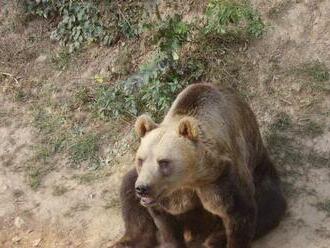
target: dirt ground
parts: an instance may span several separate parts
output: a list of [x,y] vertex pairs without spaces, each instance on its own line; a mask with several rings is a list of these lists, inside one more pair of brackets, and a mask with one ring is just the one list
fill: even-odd
[[[88,85],[92,77],[107,67],[115,66],[114,58],[120,49],[120,45],[110,48],[91,47],[72,62],[75,65],[70,67],[64,72],[54,69],[51,62],[51,53],[59,47],[49,41],[49,31],[42,20],[36,20],[24,26],[4,19],[0,4],[1,19],[0,26],[0,173],[0,247],[108,247],[123,234],[123,225],[120,214],[120,205],[118,199],[118,188],[123,174],[131,167],[133,154],[129,153],[118,157],[118,162],[111,166],[103,167],[97,173],[97,180],[89,180],[86,174],[95,179],[96,172],[90,171],[84,167],[74,168],[67,166],[67,157],[55,157],[56,166],[45,175],[40,186],[36,189],[32,189],[27,182],[26,167],[34,155],[33,148],[41,139],[32,123],[31,110],[28,103],[15,100],[11,93],[16,84],[21,85],[47,81],[54,82],[64,95],[75,84]],[[253,66],[247,67],[242,66],[241,77],[245,79],[249,102],[257,116],[265,140],[283,179],[283,187],[288,200],[289,208],[285,218],[277,228],[265,237],[255,242],[253,247],[258,248],[330,248],[330,79],[314,80],[316,67],[308,66],[314,63],[330,68],[330,0],[252,0],[253,4],[261,13],[267,24],[267,32],[261,39],[249,44],[244,53]],[[290,118],[290,122],[283,122],[283,113]],[[105,152],[112,148],[104,145]]]

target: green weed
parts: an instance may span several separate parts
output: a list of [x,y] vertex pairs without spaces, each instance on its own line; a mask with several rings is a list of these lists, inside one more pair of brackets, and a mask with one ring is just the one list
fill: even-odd
[[80,175],[75,175],[73,178],[78,180],[80,184],[89,184],[95,181],[100,178],[100,174],[99,176],[96,172],[90,172]]
[[39,130],[39,132],[43,133],[45,135],[53,134],[55,132],[59,129],[61,128],[65,121],[61,116],[58,116],[54,111],[53,113],[51,108],[46,108],[38,107],[33,110],[33,126]]
[[152,39],[153,43],[157,45],[162,53],[164,53],[168,56],[172,56],[175,61],[179,59],[178,55],[178,51],[187,40],[188,36],[190,32],[190,25],[182,20],[182,16],[175,14],[174,16],[168,17],[166,21],[161,21],[157,23],[148,23],[144,24],[144,28],[152,31]]
[[296,74],[302,74],[308,76],[312,79],[317,82],[322,82],[329,81],[330,77],[330,72],[328,68],[327,68],[325,64],[318,61],[314,61],[316,62],[307,63],[300,66],[294,70]]
[[42,179],[43,177],[53,170],[53,167],[48,164],[37,164],[33,165],[29,165],[26,170],[27,175],[27,179],[28,183],[33,190],[35,190],[41,185]]
[[112,43],[112,37],[100,20],[100,12],[96,5],[92,2],[85,2],[64,0],[63,1],[44,0],[38,3],[34,1],[26,1],[25,5],[27,13],[35,14],[47,18],[51,16],[60,16],[61,18],[56,29],[52,32],[51,37],[52,39],[60,41],[61,44],[68,46],[70,53],[80,48],[84,43],[99,42],[107,45]]
[[51,60],[52,62],[58,70],[63,70],[67,69],[72,58],[72,55],[70,54],[68,49],[64,48],[65,49],[61,49],[59,52],[52,54]]
[[320,211],[321,211],[325,212],[327,217],[330,217],[330,199],[327,199],[321,202],[317,202],[319,203],[315,204],[315,207]]
[[77,165],[81,163],[81,162],[88,161],[92,163],[98,163],[99,161],[97,154],[98,154],[99,148],[99,139],[98,135],[94,134],[79,134],[74,136],[68,148],[69,154],[69,158],[71,162],[73,165]]
[[40,186],[42,178],[42,173],[40,168],[38,167],[29,167],[28,170],[28,182],[30,186],[32,189],[36,189]]
[[82,1],[62,0],[64,1],[46,0],[41,1],[24,1],[25,9],[27,13],[40,16],[45,18],[54,17],[58,17],[59,22],[56,28],[51,34],[51,38],[58,41],[63,45],[67,46],[70,53],[76,51],[86,44],[94,42],[100,43],[104,45],[110,45],[119,39],[120,34],[128,38],[132,38],[138,36],[138,24],[139,18],[142,14],[142,7],[137,3],[131,1],[119,4],[115,1],[107,2],[87,1],[89,0]]
[[323,134],[324,132],[324,128],[318,123],[311,120],[306,121],[298,131],[300,133],[305,136],[307,136],[313,138],[314,138]]
[[[170,105],[179,91],[183,89],[187,83],[178,72],[180,67],[171,66],[172,60],[165,57],[165,59],[156,59],[156,62],[146,65],[142,68],[138,79],[139,83],[129,81],[129,80],[121,82],[114,86],[102,86],[98,89],[93,106],[99,116],[106,119],[113,118],[119,118],[123,116],[131,118],[146,112],[151,114],[155,118],[159,120],[163,115]],[[162,66],[161,63],[168,64],[167,66]]]
[[246,33],[248,35],[254,37],[259,37],[263,34],[265,26],[257,12],[253,10],[250,6],[245,3],[235,2],[237,1],[217,0],[211,0],[208,5],[206,12],[206,21],[207,23],[203,31],[207,34],[211,33],[220,35],[231,34],[237,35]]
[[270,9],[268,12],[269,17],[274,18],[278,17],[280,14],[284,12],[284,11],[289,9],[293,3],[293,2],[289,0],[285,0],[280,2]]
[[71,108],[75,109],[80,108],[81,108],[88,105],[93,99],[92,93],[91,92],[89,88],[85,87],[82,87],[78,89],[73,95],[71,106]]
[[270,128],[274,130],[284,131],[288,129],[291,125],[292,127],[292,122],[290,118],[286,113],[282,112],[280,113],[279,113],[276,121],[272,124]]
[[53,188],[53,190],[52,195],[55,196],[60,196],[64,194],[68,191],[68,188],[63,185],[55,185]]
[[25,91],[21,89],[17,89],[15,92],[14,97],[15,101],[21,102],[25,102],[28,98],[29,96]]
[[[39,185],[42,178],[54,165],[54,156],[60,152],[67,153],[70,163],[75,167],[79,167],[81,163],[87,161],[93,166],[98,165],[99,161],[97,154],[99,150],[99,137],[94,133],[85,133],[84,127],[74,126],[69,115],[67,116],[62,113],[57,111],[52,107],[42,107],[40,106],[33,110],[33,125],[38,130],[40,137],[40,144],[35,146],[34,155],[33,159],[29,162],[37,165],[29,170],[28,174],[31,187],[35,188]],[[83,98],[79,100],[85,102],[85,92],[78,92],[78,96]]]
[[324,64],[320,63],[316,63],[306,67],[306,72],[315,80],[321,82],[328,81],[330,78],[329,70]]

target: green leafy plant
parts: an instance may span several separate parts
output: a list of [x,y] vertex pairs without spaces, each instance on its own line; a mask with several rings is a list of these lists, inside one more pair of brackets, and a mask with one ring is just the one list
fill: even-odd
[[211,0],[208,5],[206,12],[206,24],[204,28],[205,34],[214,33],[222,35],[230,33],[235,34],[242,32],[247,34],[253,37],[258,37],[262,35],[265,26],[262,21],[259,15],[247,4],[233,1],[225,0]]
[[173,57],[174,61],[179,59],[178,52],[182,45],[187,41],[190,30],[190,25],[182,20],[182,16],[175,14],[174,16],[170,17],[165,21],[160,21],[154,24],[149,23],[144,25],[145,28],[152,31],[152,40],[155,45],[156,43],[161,52]]
[[99,150],[99,146],[98,142],[99,138],[96,134],[78,134],[74,136],[70,145],[68,148],[69,152],[69,157],[72,164],[73,165],[78,165],[82,162],[84,161],[88,161],[97,164],[99,163],[97,154]]
[[43,0],[41,1],[25,1],[26,10],[28,13],[38,15],[48,19],[51,15],[55,17],[59,16],[61,17],[56,29],[52,32],[51,37],[52,39],[60,41],[61,44],[69,47],[70,53],[80,48],[84,43],[98,42],[109,46],[113,40],[112,34],[103,24],[100,17],[100,11],[93,1],[63,0],[64,1],[54,0]]
[[46,18],[56,15],[60,6],[66,1],[53,0],[49,0],[35,1],[25,0],[24,2],[24,6],[27,13],[37,15]]
[[183,75],[180,71],[180,65],[170,58],[165,57],[157,58],[157,59],[151,63],[143,66],[136,80],[132,82],[131,80],[123,81],[113,86],[101,86],[98,90],[95,99],[94,108],[102,118],[118,118],[122,116],[130,117],[134,117],[142,113],[147,112],[151,114],[155,119],[160,119],[168,108],[178,92],[189,83],[183,77]]
[[320,82],[324,82],[330,80],[330,71],[325,65],[325,64],[318,62],[320,61],[316,61],[305,65],[299,70],[298,71],[307,75],[311,77],[316,81]]
[[71,0],[46,0],[38,1],[24,0],[25,11],[30,14],[52,19],[58,22],[56,29],[51,33],[51,38],[58,41],[63,45],[68,46],[70,53],[77,50],[87,43],[95,42],[105,45],[111,45],[121,37],[132,38],[138,36],[139,31],[138,26],[139,20],[142,14],[143,8],[137,3],[130,1],[123,3],[116,1]]
[[98,90],[95,98],[94,107],[101,118],[118,118],[122,116],[130,117],[134,117],[142,113],[147,112],[154,116],[154,118],[159,119],[169,107],[176,95],[189,82],[184,77],[183,68],[179,61],[179,50],[187,40],[190,30],[189,25],[182,21],[181,15],[175,15],[164,21],[160,20],[156,23],[148,23],[143,26],[151,32],[152,40],[153,44],[156,44],[159,52],[158,57],[150,63],[143,66],[138,74],[138,78],[131,77],[134,80],[128,80],[120,82],[114,86],[101,86]]
[[112,40],[111,34],[107,32],[99,17],[99,11],[97,7],[92,3],[72,2],[71,1],[66,4],[62,5],[59,9],[59,14],[63,17],[58,25],[56,30],[51,35],[52,38],[61,42],[61,44],[69,46],[69,51],[71,52],[78,49],[86,42],[90,43],[93,42],[100,42],[106,45],[111,44]]

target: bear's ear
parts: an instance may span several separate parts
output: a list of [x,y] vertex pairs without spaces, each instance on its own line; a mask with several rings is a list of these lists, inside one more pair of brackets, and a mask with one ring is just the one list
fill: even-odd
[[197,141],[198,135],[198,122],[195,118],[191,117],[185,117],[181,119],[179,123],[178,130],[179,135],[180,135],[189,139],[193,141]]
[[137,134],[140,138],[145,136],[146,133],[154,129],[158,126],[149,116],[144,114],[138,117],[135,123],[135,130]]

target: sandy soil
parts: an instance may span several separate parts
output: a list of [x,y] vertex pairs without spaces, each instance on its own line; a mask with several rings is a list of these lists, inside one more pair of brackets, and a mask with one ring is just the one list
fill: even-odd
[[[330,154],[330,101],[329,92],[316,93],[308,91],[304,85],[308,78],[291,73],[294,68],[307,62],[320,61],[330,68],[330,2],[326,0],[274,0],[270,1],[252,0],[254,6],[260,11],[269,25],[267,34],[263,38],[249,45],[245,55],[253,62],[253,68],[244,75],[249,82],[247,86],[254,95],[248,99],[257,116],[266,141],[268,127],[279,113],[284,112],[292,116],[294,127],[283,134],[294,138],[294,145],[304,154],[325,154],[325,159],[316,160],[299,157],[294,161],[287,159],[286,147],[270,147],[277,165],[285,181],[284,185],[289,204],[289,210],[278,228],[254,244],[255,248],[326,248],[330,247],[330,213],[318,207],[318,203],[330,200],[330,163],[327,154]],[[123,234],[123,229],[118,198],[118,189],[122,176],[131,167],[133,154],[128,154],[120,158],[119,163],[112,167],[102,169],[102,178],[88,183],[81,183],[74,177],[85,173],[84,169],[74,169],[67,166],[65,158],[59,159],[56,168],[46,175],[41,186],[37,190],[33,190],[28,186],[25,171],[26,163],[32,156],[33,145],[38,141],[38,137],[30,122],[29,110],[24,104],[15,102],[6,96],[6,91],[3,87],[0,97],[0,247],[108,247]],[[24,42],[14,43],[19,34],[25,42],[30,34],[43,26],[37,22],[34,27],[18,27],[16,33],[8,33],[3,24],[1,31],[7,36],[0,37],[1,64],[0,71],[10,73],[16,77],[44,79],[50,76],[53,80],[62,81],[64,76],[52,71],[43,61],[42,55],[51,49],[45,38],[40,44],[38,50],[27,48]],[[80,83],[104,67],[113,63],[109,55],[119,50],[116,48],[93,48],[77,60],[77,66],[70,71],[72,77],[79,75]],[[303,118],[311,118],[322,126],[323,131],[320,135],[310,136],[295,132]],[[67,191],[59,195],[53,192],[55,186],[65,186]],[[11,54],[9,44],[17,53]],[[19,52],[22,47],[25,49],[22,56]],[[306,105],[316,102],[310,109]],[[28,61],[24,66],[21,60]]]

